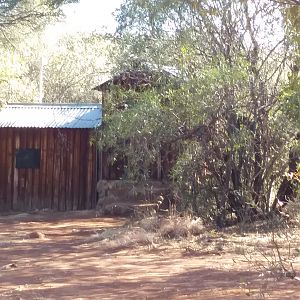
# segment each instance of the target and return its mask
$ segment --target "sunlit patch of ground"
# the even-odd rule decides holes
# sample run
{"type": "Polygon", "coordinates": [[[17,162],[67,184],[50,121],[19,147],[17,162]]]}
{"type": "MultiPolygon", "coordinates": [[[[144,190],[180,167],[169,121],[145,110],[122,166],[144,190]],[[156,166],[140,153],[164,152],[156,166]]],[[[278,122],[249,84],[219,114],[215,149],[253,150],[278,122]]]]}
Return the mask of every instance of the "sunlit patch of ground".
{"type": "MultiPolygon", "coordinates": [[[[148,233],[133,227],[126,232],[122,227],[127,220],[112,218],[95,218],[95,212],[90,212],[26,214],[0,217],[0,299],[258,299],[262,297],[269,299],[300,299],[300,281],[285,279],[275,282],[261,278],[258,271],[247,263],[244,258],[244,249],[254,249],[257,240],[267,243],[267,236],[255,234],[239,234],[235,232],[205,232],[188,240],[181,239],[158,241],[152,237],[148,240],[148,233]],[[108,228],[116,236],[113,240],[99,239],[108,228]],[[140,239],[141,243],[129,243],[130,239],[140,239]],[[147,240],[140,238],[146,234],[147,240]],[[33,232],[39,233],[31,236],[33,232]],[[129,238],[125,238],[130,232],[129,238]]],[[[295,269],[300,266],[299,261],[295,260],[294,265],[295,269]]]]}

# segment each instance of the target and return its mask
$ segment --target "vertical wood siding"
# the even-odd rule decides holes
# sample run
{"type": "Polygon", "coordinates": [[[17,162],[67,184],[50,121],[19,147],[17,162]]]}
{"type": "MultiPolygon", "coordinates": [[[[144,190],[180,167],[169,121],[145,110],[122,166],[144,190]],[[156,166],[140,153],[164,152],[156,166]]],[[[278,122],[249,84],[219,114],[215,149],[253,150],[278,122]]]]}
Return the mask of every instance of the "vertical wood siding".
{"type": "Polygon", "coordinates": [[[24,211],[28,210],[48,208],[63,211],[67,210],[88,209],[94,208],[96,204],[96,183],[97,179],[96,152],[95,146],[91,146],[89,142],[91,133],[90,129],[61,129],[13,128],[0,128],[0,211],[16,210],[20,210],[24,211]],[[41,158],[40,161],[40,167],[35,169],[17,169],[15,164],[16,149],[32,148],[40,149],[41,158]]]}

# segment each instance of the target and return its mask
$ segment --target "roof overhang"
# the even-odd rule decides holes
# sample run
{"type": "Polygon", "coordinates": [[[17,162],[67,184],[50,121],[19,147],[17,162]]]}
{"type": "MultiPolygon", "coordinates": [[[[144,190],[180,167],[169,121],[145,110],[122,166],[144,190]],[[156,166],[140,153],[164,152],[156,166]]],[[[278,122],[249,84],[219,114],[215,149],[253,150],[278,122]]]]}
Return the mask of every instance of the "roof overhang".
{"type": "Polygon", "coordinates": [[[29,128],[96,128],[100,126],[102,122],[102,108],[101,104],[29,104],[20,103],[16,104],[7,104],[3,107],[0,108],[0,127],[29,128]]]}

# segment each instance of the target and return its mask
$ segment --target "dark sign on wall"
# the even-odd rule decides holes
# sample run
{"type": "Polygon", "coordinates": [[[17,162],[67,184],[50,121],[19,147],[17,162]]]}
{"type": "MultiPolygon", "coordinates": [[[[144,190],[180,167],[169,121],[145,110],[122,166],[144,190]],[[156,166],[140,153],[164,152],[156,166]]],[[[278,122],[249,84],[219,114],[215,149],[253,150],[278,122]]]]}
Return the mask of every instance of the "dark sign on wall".
{"type": "Polygon", "coordinates": [[[16,168],[20,169],[23,168],[30,168],[35,169],[40,167],[40,149],[17,149],[16,152],[16,168]]]}

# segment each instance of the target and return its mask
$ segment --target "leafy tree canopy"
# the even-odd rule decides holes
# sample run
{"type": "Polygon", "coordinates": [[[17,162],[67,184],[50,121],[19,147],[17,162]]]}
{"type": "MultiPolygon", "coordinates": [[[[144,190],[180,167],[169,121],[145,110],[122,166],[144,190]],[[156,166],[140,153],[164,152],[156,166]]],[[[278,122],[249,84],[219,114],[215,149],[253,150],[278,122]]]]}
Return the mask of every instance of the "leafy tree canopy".
{"type": "Polygon", "coordinates": [[[186,1],[153,0],[149,1],[125,0],[116,17],[119,23],[117,39],[118,47],[114,54],[117,71],[149,65],[162,70],[166,67],[176,68],[179,85],[167,84],[159,89],[151,88],[141,92],[124,90],[121,86],[113,89],[106,103],[105,125],[100,142],[101,146],[109,148],[113,163],[122,153],[128,163],[125,176],[138,179],[151,176],[148,171],[153,163],[163,160],[161,155],[172,156],[171,168],[168,176],[180,185],[185,194],[186,205],[191,205],[197,211],[205,212],[220,224],[224,224],[228,212],[234,212],[239,219],[268,212],[274,199],[274,189],[279,183],[286,166],[290,144],[294,137],[295,122],[286,116],[286,101],[282,96],[283,90],[288,82],[293,54],[293,46],[290,40],[292,29],[284,25],[285,15],[283,4],[272,1],[234,1],[230,0],[186,1]],[[130,104],[118,110],[120,102],[130,104]]]}
{"type": "Polygon", "coordinates": [[[61,5],[73,2],[77,2],[77,0],[0,0],[0,43],[4,46],[9,44],[17,38],[24,37],[29,33],[40,28],[61,14],[61,10],[59,9],[61,5]]]}
{"type": "Polygon", "coordinates": [[[62,36],[56,45],[49,47],[40,34],[31,34],[30,39],[18,43],[18,48],[8,48],[0,49],[0,59],[2,67],[0,78],[0,99],[5,102],[37,102],[41,96],[44,102],[51,103],[61,103],[92,102],[97,101],[99,95],[92,91],[93,87],[103,80],[109,71],[110,66],[106,59],[109,43],[102,35],[96,34],[86,34],[66,35],[62,36]]]}

